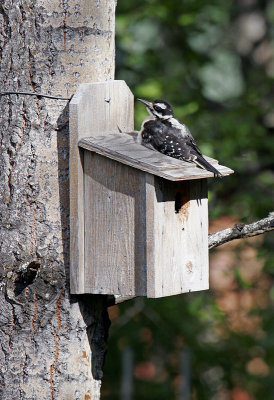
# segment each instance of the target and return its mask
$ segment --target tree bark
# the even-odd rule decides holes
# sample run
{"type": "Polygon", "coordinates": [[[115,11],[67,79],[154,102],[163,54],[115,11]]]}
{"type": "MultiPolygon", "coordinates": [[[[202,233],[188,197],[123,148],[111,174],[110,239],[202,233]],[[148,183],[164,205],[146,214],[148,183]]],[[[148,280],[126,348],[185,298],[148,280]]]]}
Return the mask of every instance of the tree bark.
{"type": "MultiPolygon", "coordinates": [[[[0,253],[0,398],[4,400],[17,399],[25,400],[32,399],[46,400],[63,399],[99,399],[106,337],[109,323],[104,296],[69,296],[69,225],[68,116],[68,102],[37,97],[14,95],[0,97],[1,136],[0,177],[0,210],[1,214],[0,253]]],[[[77,2],[70,0],[37,0],[7,0],[0,3],[0,73],[1,91],[21,91],[36,92],[66,97],[71,97],[79,83],[114,79],[114,40],[115,0],[84,0],[77,2]]]]}

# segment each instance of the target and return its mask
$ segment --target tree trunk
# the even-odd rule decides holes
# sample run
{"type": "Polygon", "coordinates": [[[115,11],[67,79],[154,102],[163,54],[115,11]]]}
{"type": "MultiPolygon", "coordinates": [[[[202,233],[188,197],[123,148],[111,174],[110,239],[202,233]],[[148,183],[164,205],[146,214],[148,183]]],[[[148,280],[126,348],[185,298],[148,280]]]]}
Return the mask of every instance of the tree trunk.
{"type": "MultiPolygon", "coordinates": [[[[69,229],[68,112],[68,102],[23,95],[0,96],[1,137],[0,180],[1,209],[0,255],[0,398],[4,400],[18,399],[27,400],[99,399],[106,337],[109,323],[104,296],[97,295],[69,296],[69,229]]],[[[0,16],[0,73],[1,91],[28,91],[70,97],[80,83],[112,79],[114,75],[114,26],[115,0],[84,0],[77,2],[70,0],[37,0],[7,0],[1,1],[0,16]]]]}

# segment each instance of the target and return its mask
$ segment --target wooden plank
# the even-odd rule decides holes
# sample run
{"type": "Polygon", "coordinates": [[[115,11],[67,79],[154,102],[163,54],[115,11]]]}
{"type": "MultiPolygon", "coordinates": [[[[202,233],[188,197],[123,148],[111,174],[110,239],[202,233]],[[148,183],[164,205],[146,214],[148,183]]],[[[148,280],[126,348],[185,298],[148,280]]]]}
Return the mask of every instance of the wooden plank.
{"type": "Polygon", "coordinates": [[[112,294],[126,296],[135,296],[146,295],[146,240],[145,201],[145,182],[146,174],[142,172],[96,154],[85,150],[84,155],[85,170],[84,174],[85,194],[85,293],[112,294]]]}
{"type": "Polygon", "coordinates": [[[84,162],[85,166],[85,271],[85,293],[113,294],[123,296],[138,296],[159,297],[208,288],[208,252],[207,239],[208,235],[207,216],[207,189],[205,180],[189,182],[170,182],[139,170],[126,167],[128,166],[85,150],[84,162]],[[179,209],[176,214],[175,203],[179,209]],[[175,197],[179,193],[179,201],[175,197]]]}
{"type": "MultiPolygon", "coordinates": [[[[151,165],[155,164],[155,168],[158,169],[188,168],[190,164],[181,160],[166,156],[156,151],[151,150],[137,143],[131,135],[127,133],[114,134],[113,132],[110,132],[106,135],[99,135],[95,137],[91,136],[79,141],[79,146],[99,153],[110,158],[117,157],[124,158],[124,164],[129,160],[134,163],[142,162],[143,159],[147,158],[151,158],[151,165]],[[158,163],[160,159],[161,163],[158,163]]],[[[213,165],[218,164],[217,160],[208,157],[204,157],[213,165]]]]}
{"type": "Polygon", "coordinates": [[[81,107],[81,92],[78,90],[72,99],[69,106],[69,117],[70,139],[70,163],[69,167],[70,171],[70,285],[71,293],[82,293],[84,288],[84,232],[82,228],[84,225],[83,202],[84,195],[83,184],[83,160],[81,156],[81,152],[77,145],[82,136],[82,133],[79,126],[79,121],[78,114],[81,107]]]}
{"type": "MultiPolygon", "coordinates": [[[[137,143],[131,135],[123,133],[115,134],[110,132],[106,135],[97,135],[96,137],[90,136],[79,141],[79,146],[88,150],[92,151],[130,166],[164,178],[172,181],[204,178],[213,177],[213,173],[202,169],[198,167],[194,164],[175,159],[149,149],[137,143]]],[[[224,176],[233,173],[232,170],[224,166],[219,165],[217,160],[207,157],[205,157],[208,161],[218,169],[224,176]]]]}
{"type": "Polygon", "coordinates": [[[101,82],[81,84],[77,90],[70,103],[70,196],[70,275],[71,293],[84,293],[85,274],[84,273],[84,224],[85,220],[84,213],[83,160],[82,154],[83,150],[78,147],[79,140],[91,135],[95,136],[100,132],[101,134],[110,131],[119,133],[119,129],[125,131],[129,131],[133,130],[133,96],[129,89],[124,81],[109,81],[105,82],[101,82]]]}
{"type": "MultiPolygon", "coordinates": [[[[181,170],[177,169],[161,171],[161,174],[154,174],[160,176],[161,176],[171,181],[196,180],[194,179],[212,178],[214,174],[210,172],[202,169],[192,164],[190,165],[192,166],[187,169],[187,177],[185,170],[181,170]]],[[[230,170],[226,167],[219,164],[216,166],[215,164],[215,167],[224,175],[222,176],[226,176],[234,172],[234,171],[230,170]]]]}
{"type": "Polygon", "coordinates": [[[157,252],[157,244],[155,238],[155,205],[157,202],[155,187],[155,180],[158,178],[148,173],[146,173],[146,231],[146,265],[147,271],[146,294],[149,297],[155,297],[156,292],[155,288],[157,284],[156,280],[157,278],[157,274],[156,270],[158,267],[155,261],[155,248],[157,252]]]}
{"type": "MultiPolygon", "coordinates": [[[[117,135],[109,133],[108,137],[101,135],[95,138],[89,137],[79,142],[79,146],[89,150],[94,151],[105,156],[127,164],[130,162],[132,165],[141,163],[138,169],[141,169],[142,164],[142,160],[151,159],[151,164],[155,165],[156,169],[182,168],[182,165],[180,161],[163,155],[159,152],[153,151],[135,142],[135,140],[128,134],[121,133],[117,135]]],[[[147,166],[151,166],[149,162],[147,166]]]]}
{"type": "Polygon", "coordinates": [[[207,205],[207,193],[206,180],[191,181],[183,182],[169,182],[155,176],[155,197],[153,202],[154,210],[153,224],[154,228],[154,257],[153,264],[148,267],[148,271],[153,271],[153,274],[148,273],[148,285],[147,289],[148,297],[159,297],[172,295],[192,291],[208,289],[208,249],[207,242],[208,238],[207,205]]]}

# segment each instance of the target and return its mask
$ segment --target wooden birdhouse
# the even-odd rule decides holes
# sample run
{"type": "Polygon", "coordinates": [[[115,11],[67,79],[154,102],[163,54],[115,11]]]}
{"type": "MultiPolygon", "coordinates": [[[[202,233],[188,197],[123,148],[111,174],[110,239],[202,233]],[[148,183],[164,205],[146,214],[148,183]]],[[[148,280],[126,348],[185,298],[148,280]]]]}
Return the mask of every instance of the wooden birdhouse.
{"type": "MultiPolygon", "coordinates": [[[[132,296],[163,297],[193,291],[208,289],[208,218],[207,195],[207,178],[214,175],[192,164],[171,158],[146,148],[137,143],[133,134],[128,134],[133,131],[134,101],[132,94],[124,81],[106,81],[108,82],[81,84],[70,102],[70,204],[71,226],[70,260],[71,280],[71,292],[77,294],[90,293],[132,296]]],[[[225,176],[234,171],[219,165],[218,170],[225,176]]],[[[207,158],[214,166],[218,161],[207,158]]]]}

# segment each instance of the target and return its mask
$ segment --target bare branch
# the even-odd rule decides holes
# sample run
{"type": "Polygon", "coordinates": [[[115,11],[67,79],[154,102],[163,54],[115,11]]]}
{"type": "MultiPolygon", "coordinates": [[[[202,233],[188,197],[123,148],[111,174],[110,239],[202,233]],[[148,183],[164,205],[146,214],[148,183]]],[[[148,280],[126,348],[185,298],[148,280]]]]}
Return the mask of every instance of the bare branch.
{"type": "MultiPolygon", "coordinates": [[[[274,230],[274,212],[271,212],[268,217],[257,221],[247,225],[241,224],[237,224],[232,228],[227,228],[221,231],[216,232],[208,235],[208,245],[209,249],[212,249],[234,239],[239,239],[246,238],[258,235],[274,230]]],[[[135,296],[130,296],[126,297],[120,296],[108,296],[107,305],[110,306],[124,302],[135,298],[135,296]]]]}
{"type": "Polygon", "coordinates": [[[269,231],[274,230],[274,211],[268,217],[257,221],[247,225],[241,224],[237,224],[232,228],[227,228],[221,231],[210,234],[208,238],[209,242],[209,249],[211,249],[221,245],[229,241],[236,239],[246,238],[262,234],[269,231]]]}

